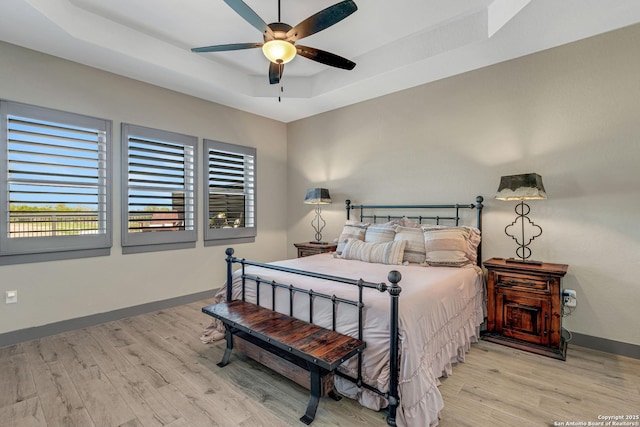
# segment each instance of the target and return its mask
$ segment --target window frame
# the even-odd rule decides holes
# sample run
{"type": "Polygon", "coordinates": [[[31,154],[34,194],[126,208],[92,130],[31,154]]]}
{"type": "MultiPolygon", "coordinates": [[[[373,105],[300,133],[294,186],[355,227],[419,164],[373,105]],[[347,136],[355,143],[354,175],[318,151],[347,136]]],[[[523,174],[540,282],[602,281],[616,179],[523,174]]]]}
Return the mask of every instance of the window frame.
{"type": "Polygon", "coordinates": [[[244,146],[207,139],[203,139],[203,212],[204,246],[213,246],[243,243],[254,243],[257,235],[257,148],[244,146]],[[252,156],[253,160],[253,184],[252,188],[253,196],[253,204],[251,208],[253,212],[253,226],[238,228],[223,228],[211,229],[209,223],[210,219],[209,204],[209,154],[210,150],[222,151],[238,155],[252,156]]]}
{"type": "Polygon", "coordinates": [[[121,123],[121,173],[122,177],[121,186],[121,217],[122,239],[121,244],[123,254],[130,254],[157,251],[194,248],[197,240],[198,218],[197,196],[198,192],[198,137],[126,123],[121,123]],[[146,139],[168,142],[174,144],[180,144],[191,147],[193,151],[193,172],[191,177],[193,185],[192,196],[193,202],[192,207],[193,223],[193,229],[187,230],[141,233],[129,233],[129,137],[134,135],[146,139]]]}
{"type": "Polygon", "coordinates": [[[0,202],[2,218],[0,225],[0,265],[5,265],[92,257],[109,255],[112,244],[112,155],[112,121],[80,114],[27,104],[0,99],[0,202]],[[99,221],[104,221],[104,233],[81,235],[26,237],[15,240],[9,237],[9,182],[8,171],[9,151],[8,130],[9,116],[16,116],[37,121],[44,121],[66,126],[90,129],[104,135],[103,150],[97,145],[98,162],[104,162],[104,168],[98,168],[99,174],[98,180],[104,180],[104,185],[97,184],[99,221]]]}

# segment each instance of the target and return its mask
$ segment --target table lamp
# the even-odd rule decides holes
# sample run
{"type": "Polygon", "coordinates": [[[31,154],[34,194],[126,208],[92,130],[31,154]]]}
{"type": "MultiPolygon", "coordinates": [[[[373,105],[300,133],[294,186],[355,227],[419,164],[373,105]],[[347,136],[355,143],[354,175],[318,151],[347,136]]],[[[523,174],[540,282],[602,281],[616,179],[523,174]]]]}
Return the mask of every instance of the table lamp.
{"type": "Polygon", "coordinates": [[[515,206],[516,219],[513,222],[505,227],[505,234],[515,240],[518,245],[516,252],[517,258],[513,258],[507,259],[507,262],[515,262],[542,265],[542,262],[529,260],[532,253],[529,247],[531,242],[542,234],[542,228],[533,222],[528,216],[530,209],[529,205],[524,202],[526,200],[535,200],[548,199],[542,181],[541,176],[535,173],[524,174],[505,176],[501,177],[500,184],[495,199],[509,201],[516,200],[520,202],[515,206]],[[525,225],[532,228],[531,236],[525,243],[525,225]],[[516,235],[518,225],[521,231],[520,236],[516,235]]]}
{"type": "Polygon", "coordinates": [[[328,189],[324,188],[311,188],[307,190],[304,203],[309,204],[315,204],[315,216],[311,223],[313,228],[315,231],[315,235],[316,241],[309,243],[322,244],[326,244],[322,240],[322,236],[321,232],[326,223],[321,216],[321,205],[326,204],[330,204],[331,200],[328,189]]]}

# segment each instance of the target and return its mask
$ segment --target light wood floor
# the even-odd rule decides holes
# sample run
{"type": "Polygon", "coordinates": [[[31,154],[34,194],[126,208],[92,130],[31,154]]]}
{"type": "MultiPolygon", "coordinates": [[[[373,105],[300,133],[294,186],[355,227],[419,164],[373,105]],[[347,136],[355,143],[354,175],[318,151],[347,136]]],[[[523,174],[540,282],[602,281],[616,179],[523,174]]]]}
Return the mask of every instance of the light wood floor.
{"type": "MultiPolygon", "coordinates": [[[[232,357],[230,365],[222,369],[215,365],[221,358],[224,344],[203,345],[199,340],[199,333],[210,321],[199,309],[208,302],[199,302],[41,339],[0,349],[0,426],[62,426],[66,427],[153,426],[183,427],[188,426],[302,426],[298,419],[306,408],[307,391],[237,354],[232,357]]],[[[440,425],[444,427],[473,426],[547,426],[569,421],[598,421],[598,415],[640,414],[640,361],[570,346],[567,361],[562,362],[482,341],[472,347],[464,363],[454,366],[454,375],[444,380],[440,388],[446,402],[440,425]]],[[[365,409],[349,398],[336,402],[324,397],[321,401],[313,426],[386,426],[384,414],[365,409]]]]}

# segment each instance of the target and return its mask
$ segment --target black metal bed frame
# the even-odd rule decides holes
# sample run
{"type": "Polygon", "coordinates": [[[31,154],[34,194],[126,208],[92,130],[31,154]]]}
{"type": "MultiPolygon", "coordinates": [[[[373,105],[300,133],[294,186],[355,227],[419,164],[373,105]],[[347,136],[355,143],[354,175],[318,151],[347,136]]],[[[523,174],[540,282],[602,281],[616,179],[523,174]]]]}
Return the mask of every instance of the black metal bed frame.
{"type": "MultiPolygon", "coordinates": [[[[241,263],[242,293],[242,300],[245,300],[246,279],[256,282],[256,304],[260,305],[260,284],[271,285],[272,308],[275,312],[276,289],[286,289],[289,293],[289,315],[293,317],[293,301],[295,292],[305,294],[309,297],[309,323],[313,323],[313,303],[315,298],[330,300],[333,306],[332,319],[332,330],[336,329],[337,304],[342,303],[358,307],[358,339],[363,340],[363,290],[367,288],[390,293],[390,338],[389,342],[390,366],[389,390],[385,392],[363,382],[362,375],[362,353],[358,354],[357,379],[337,370],[336,374],[354,383],[359,387],[367,389],[387,399],[388,403],[387,423],[392,426],[396,426],[396,413],[400,402],[398,394],[399,364],[399,333],[398,329],[399,299],[402,288],[398,285],[402,275],[396,270],[390,271],[387,278],[391,285],[382,282],[376,283],[307,271],[241,259],[233,256],[234,251],[231,247],[226,250],[227,276],[226,301],[232,301],[233,263],[241,263]],[[258,276],[246,274],[245,266],[252,266],[347,284],[359,287],[358,300],[354,301],[318,292],[280,283],[273,280],[263,279],[258,276]]],[[[482,221],[483,197],[478,195],[475,204],[415,205],[352,205],[350,200],[346,200],[347,219],[350,219],[350,211],[356,209],[360,210],[360,221],[371,218],[375,224],[378,219],[391,220],[401,218],[416,219],[420,224],[424,220],[435,220],[437,225],[442,221],[452,221],[459,226],[461,209],[477,209],[477,228],[481,230],[482,221]],[[431,210],[456,212],[443,216],[404,216],[364,214],[364,210],[383,211],[399,209],[408,210],[431,210]]],[[[481,261],[481,246],[478,246],[478,265],[481,261]]]]}

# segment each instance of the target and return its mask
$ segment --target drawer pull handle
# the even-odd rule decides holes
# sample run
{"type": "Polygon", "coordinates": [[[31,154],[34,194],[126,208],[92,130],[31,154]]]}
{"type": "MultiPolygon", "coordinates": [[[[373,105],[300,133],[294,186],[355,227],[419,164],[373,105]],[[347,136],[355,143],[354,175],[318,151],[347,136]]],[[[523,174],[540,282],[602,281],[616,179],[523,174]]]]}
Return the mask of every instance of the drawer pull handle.
{"type": "Polygon", "coordinates": [[[519,284],[533,286],[536,284],[534,282],[526,281],[520,281],[512,279],[509,279],[508,283],[511,285],[519,284]]]}

